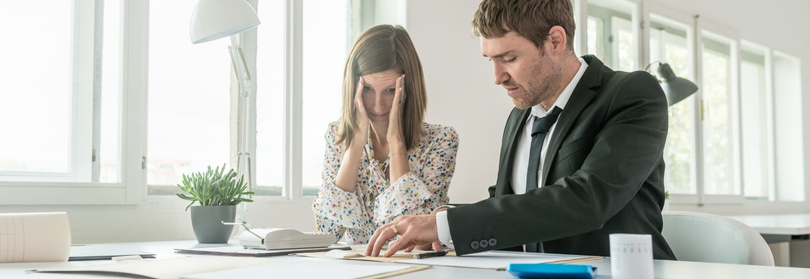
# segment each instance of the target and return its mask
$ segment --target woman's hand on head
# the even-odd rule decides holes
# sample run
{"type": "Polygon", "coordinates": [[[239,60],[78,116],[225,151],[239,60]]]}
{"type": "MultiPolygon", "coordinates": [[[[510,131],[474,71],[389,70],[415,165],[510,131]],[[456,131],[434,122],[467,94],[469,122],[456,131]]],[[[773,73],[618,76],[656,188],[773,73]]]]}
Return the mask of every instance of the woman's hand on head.
{"type": "Polygon", "coordinates": [[[403,128],[403,124],[404,106],[406,98],[406,93],[404,89],[405,80],[404,82],[405,75],[404,74],[396,80],[395,88],[395,94],[389,115],[389,124],[387,134],[387,139],[390,145],[391,152],[397,151],[397,148],[402,148],[398,151],[406,152],[405,148],[403,128]]]}
{"type": "Polygon", "coordinates": [[[366,110],[364,106],[363,97],[364,87],[365,89],[364,79],[360,77],[357,84],[356,88],[356,92],[354,100],[356,109],[355,112],[356,124],[359,130],[355,131],[353,141],[362,142],[363,147],[367,140],[369,125],[369,118],[366,110]]]}

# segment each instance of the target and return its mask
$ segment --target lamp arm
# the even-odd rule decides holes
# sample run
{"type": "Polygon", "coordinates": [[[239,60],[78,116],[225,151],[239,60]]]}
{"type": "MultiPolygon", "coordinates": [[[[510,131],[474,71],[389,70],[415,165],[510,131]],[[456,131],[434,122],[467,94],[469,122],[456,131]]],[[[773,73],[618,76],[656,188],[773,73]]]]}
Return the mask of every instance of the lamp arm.
{"type": "Polygon", "coordinates": [[[231,46],[229,46],[229,51],[231,58],[232,65],[236,74],[238,81],[241,105],[240,126],[240,143],[237,148],[238,162],[237,172],[247,177],[248,189],[252,192],[252,175],[251,156],[249,150],[249,132],[250,115],[249,111],[250,105],[250,93],[252,90],[251,76],[243,53],[238,41],[239,41],[238,34],[230,35],[231,41],[231,46]]]}
{"type": "Polygon", "coordinates": [[[231,41],[231,46],[229,46],[229,53],[231,57],[232,65],[239,81],[239,90],[242,96],[248,97],[252,90],[251,75],[249,70],[244,56],[243,51],[238,41],[238,34],[230,35],[231,41]]]}
{"type": "Polygon", "coordinates": [[[654,61],[650,63],[645,67],[645,71],[648,72],[649,72],[649,70],[651,66],[651,65],[655,64],[659,64],[660,66],[661,62],[659,61],[654,61]]]}

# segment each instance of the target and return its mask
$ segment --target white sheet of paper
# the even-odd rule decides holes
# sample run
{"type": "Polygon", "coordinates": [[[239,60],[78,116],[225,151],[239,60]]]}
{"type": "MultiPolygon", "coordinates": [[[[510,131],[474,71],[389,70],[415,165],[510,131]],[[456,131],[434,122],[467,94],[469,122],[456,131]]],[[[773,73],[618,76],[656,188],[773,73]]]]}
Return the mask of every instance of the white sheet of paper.
{"type": "Polygon", "coordinates": [[[572,256],[552,254],[512,252],[498,251],[489,251],[478,253],[465,255],[456,257],[450,256],[432,257],[423,259],[403,260],[394,261],[397,263],[402,263],[445,266],[474,268],[493,269],[504,269],[511,263],[544,263],[582,258],[584,256],[572,256]]]}
{"type": "Polygon", "coordinates": [[[109,264],[92,265],[75,267],[61,268],[40,269],[35,271],[42,272],[69,273],[90,274],[105,272],[115,274],[126,274],[139,275],[152,278],[176,278],[188,274],[221,270],[225,270],[269,263],[279,260],[268,258],[241,257],[188,257],[126,261],[109,264]]]}
{"type": "Polygon", "coordinates": [[[303,258],[290,259],[291,260],[241,268],[205,273],[189,275],[181,277],[187,279],[243,278],[255,278],[259,277],[276,278],[322,278],[337,279],[360,278],[404,270],[413,267],[412,265],[379,263],[371,263],[363,261],[332,260],[326,259],[303,258]]]}

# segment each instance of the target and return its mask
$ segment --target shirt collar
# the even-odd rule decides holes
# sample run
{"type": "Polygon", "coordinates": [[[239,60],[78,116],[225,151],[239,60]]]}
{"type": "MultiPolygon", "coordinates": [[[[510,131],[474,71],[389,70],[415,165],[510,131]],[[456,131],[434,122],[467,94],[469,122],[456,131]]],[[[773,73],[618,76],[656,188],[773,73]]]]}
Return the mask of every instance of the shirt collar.
{"type": "Polygon", "coordinates": [[[581,64],[576,74],[564,89],[553,105],[551,106],[549,110],[544,109],[539,103],[531,108],[531,113],[533,116],[542,117],[546,116],[555,106],[560,108],[564,110],[564,108],[571,96],[576,86],[583,75],[588,66],[588,65],[584,59],[580,57],[579,60],[581,64]]]}

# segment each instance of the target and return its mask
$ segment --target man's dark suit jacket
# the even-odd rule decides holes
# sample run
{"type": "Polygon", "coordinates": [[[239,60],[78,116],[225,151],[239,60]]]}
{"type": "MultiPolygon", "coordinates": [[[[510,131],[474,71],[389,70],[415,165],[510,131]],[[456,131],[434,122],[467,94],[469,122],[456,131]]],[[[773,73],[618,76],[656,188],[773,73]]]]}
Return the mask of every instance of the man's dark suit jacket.
{"type": "Polygon", "coordinates": [[[490,198],[477,203],[449,209],[446,214],[457,255],[496,249],[507,249],[533,242],[542,242],[545,253],[556,253],[610,256],[609,234],[617,233],[650,234],[654,248],[654,257],[658,259],[676,259],[662,235],[662,208],[664,201],[664,169],[663,153],[668,127],[667,101],[658,81],[648,73],[640,71],[631,73],[613,71],[594,56],[583,56],[588,66],[559,117],[552,134],[543,166],[541,182],[543,186],[522,195],[512,194],[511,179],[517,140],[531,109],[513,109],[504,128],[496,186],[489,187],[490,198]]]}

